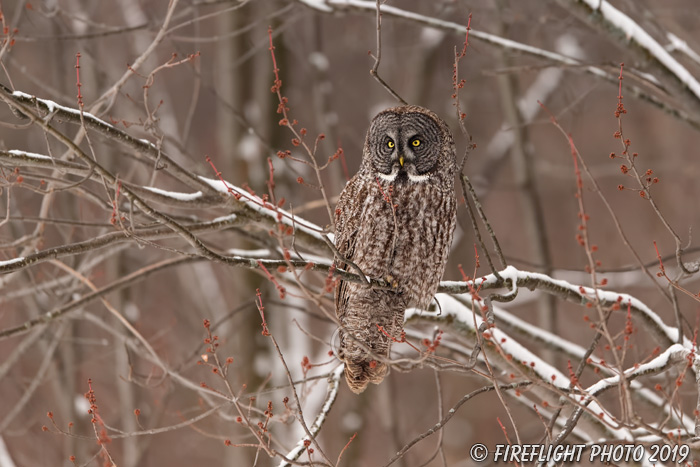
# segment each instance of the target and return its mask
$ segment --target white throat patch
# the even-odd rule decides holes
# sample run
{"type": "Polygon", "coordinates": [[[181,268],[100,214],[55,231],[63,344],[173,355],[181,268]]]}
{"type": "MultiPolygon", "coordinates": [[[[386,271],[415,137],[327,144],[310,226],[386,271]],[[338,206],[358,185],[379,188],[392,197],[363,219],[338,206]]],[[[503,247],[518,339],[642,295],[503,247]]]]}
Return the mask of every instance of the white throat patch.
{"type": "Polygon", "coordinates": [[[376,174],[382,179],[391,182],[393,182],[398,174],[398,170],[393,170],[392,173],[388,174],[389,175],[379,172],[376,174]]]}
{"type": "Polygon", "coordinates": [[[409,180],[416,182],[421,182],[429,180],[429,174],[417,175],[413,175],[409,173],[407,173],[409,180]]]}
{"type": "MultiPolygon", "coordinates": [[[[429,180],[431,174],[414,175],[408,172],[406,172],[408,179],[413,182],[424,182],[429,180]]],[[[395,169],[389,174],[384,174],[380,172],[377,173],[378,177],[386,181],[394,182],[399,172],[399,169],[395,169]]]]}

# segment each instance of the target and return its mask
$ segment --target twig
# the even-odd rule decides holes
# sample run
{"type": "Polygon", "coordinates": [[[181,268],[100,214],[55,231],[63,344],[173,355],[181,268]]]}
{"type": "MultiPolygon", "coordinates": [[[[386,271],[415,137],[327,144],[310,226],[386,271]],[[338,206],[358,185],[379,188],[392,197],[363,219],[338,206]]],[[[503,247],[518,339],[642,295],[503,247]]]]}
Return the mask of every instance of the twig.
{"type": "MultiPolygon", "coordinates": [[[[615,74],[609,72],[603,67],[590,66],[570,57],[492,34],[481,31],[473,30],[471,34],[479,41],[497,47],[512,50],[521,54],[537,58],[555,66],[577,67],[584,71],[610,83],[616,83],[615,74]]],[[[640,84],[639,86],[632,86],[631,90],[635,96],[650,103],[670,115],[692,126],[695,130],[700,130],[700,119],[695,115],[680,109],[674,101],[666,96],[660,97],[644,88],[658,89],[661,85],[651,75],[639,73],[636,77],[640,84]]],[[[382,9],[384,14],[426,26],[459,34],[463,33],[465,25],[432,17],[391,6],[386,6],[382,9]]],[[[332,0],[324,2],[297,0],[318,11],[328,14],[352,10],[367,13],[375,12],[376,8],[374,1],[353,0],[352,2],[332,0]]]]}
{"type": "Polygon", "coordinates": [[[381,39],[381,8],[382,0],[376,0],[376,54],[372,56],[375,61],[373,66],[370,71],[370,73],[391,95],[403,105],[408,105],[408,103],[395,91],[381,78],[378,71],[381,59],[382,48],[381,39]]]}
{"type": "MultiPolygon", "coordinates": [[[[324,422],[338,395],[340,384],[340,380],[343,374],[344,367],[341,364],[328,378],[328,386],[325,400],[321,410],[314,421],[310,429],[314,436],[318,434],[324,422]]],[[[304,439],[301,439],[295,448],[286,455],[287,460],[280,463],[278,467],[288,467],[292,462],[297,459],[305,452],[307,447],[304,439]]]]}
{"type": "Polygon", "coordinates": [[[24,410],[26,405],[29,401],[40,384],[44,382],[44,379],[54,359],[56,350],[60,342],[66,327],[65,322],[58,326],[53,335],[49,345],[46,349],[45,353],[38,370],[28,386],[23,389],[21,398],[12,404],[11,408],[0,423],[0,432],[6,431],[12,421],[24,410]]]}
{"type": "MultiPolygon", "coordinates": [[[[489,385],[471,392],[462,397],[447,413],[438,423],[411,441],[386,463],[383,467],[388,467],[404,456],[406,452],[419,442],[443,428],[448,421],[454,416],[460,407],[474,397],[497,388],[493,385],[489,385]]],[[[498,389],[505,391],[527,386],[531,384],[530,382],[524,382],[522,383],[515,383],[507,385],[498,386],[498,389]]]]}
{"type": "MultiPolygon", "coordinates": [[[[438,439],[436,448],[433,454],[424,462],[419,467],[427,467],[439,453],[440,454],[443,467],[447,467],[445,455],[443,447],[444,430],[440,429],[438,432],[438,439]]],[[[438,411],[438,421],[442,420],[444,416],[442,388],[440,378],[440,372],[434,369],[433,371],[435,379],[438,411]]]]}
{"type": "MultiPolygon", "coordinates": [[[[319,415],[312,425],[312,427],[317,429],[312,433],[305,421],[300,400],[290,372],[282,353],[273,335],[268,332],[268,336],[271,340],[274,346],[278,356],[284,367],[287,378],[297,406],[297,417],[307,436],[309,441],[313,443],[320,453],[323,458],[331,465],[333,464],[324,452],[318,443],[316,436],[323,422],[335,399],[337,392],[338,379],[329,379],[329,389],[324,407],[322,409],[323,416],[319,415]],[[335,389],[331,388],[335,383],[335,389]]],[[[339,374],[337,370],[334,374],[339,374]]],[[[301,450],[298,455],[301,455],[301,450]]],[[[290,459],[292,457],[290,452],[290,459]]]]}
{"type": "MultiPolygon", "coordinates": [[[[659,181],[658,177],[653,177],[650,169],[642,176],[637,169],[635,162],[637,153],[630,153],[631,142],[630,139],[626,139],[623,133],[622,120],[623,115],[627,113],[623,103],[622,86],[624,64],[620,64],[618,100],[615,116],[618,123],[618,130],[614,133],[614,137],[620,140],[622,147],[622,156],[627,162],[629,166],[621,166],[623,174],[632,174],[638,183],[640,196],[648,201],[654,212],[675,241],[676,255],[676,259],[679,267],[685,275],[692,275],[700,270],[700,265],[695,265],[692,270],[687,268],[682,259],[683,251],[682,241],[658,207],[651,193],[651,186],[659,181]]],[[[697,92],[700,93],[700,84],[699,83],[697,92]]],[[[611,157],[618,157],[613,154],[611,157]]]]}
{"type": "Polygon", "coordinates": [[[281,90],[282,82],[279,76],[279,70],[274,52],[275,48],[273,43],[272,28],[268,28],[269,48],[273,65],[273,71],[275,78],[271,91],[276,94],[279,104],[276,112],[284,117],[279,122],[279,124],[288,128],[293,134],[295,138],[292,141],[293,144],[300,144],[304,149],[314,170],[321,193],[325,203],[331,227],[334,225],[334,218],[330,202],[322,178],[321,169],[316,159],[316,153],[318,142],[324,139],[326,135],[320,134],[316,139],[313,149],[309,147],[304,137],[306,130],[302,128],[299,132],[295,127],[297,120],[290,120],[287,107],[288,99],[281,94],[281,90]]]}
{"type": "Polygon", "coordinates": [[[506,267],[507,263],[501,249],[500,244],[488,220],[477,195],[469,179],[464,172],[460,172],[460,181],[462,185],[462,189],[468,211],[474,227],[475,234],[486,256],[493,273],[500,279],[498,271],[496,267],[493,263],[486,247],[482,239],[472,211],[469,202],[469,196],[473,200],[475,208],[486,228],[492,241],[493,246],[502,268],[506,267]]]}
{"type": "Polygon", "coordinates": [[[112,106],[119,91],[133,74],[146,60],[155,50],[165,37],[175,10],[179,0],[169,0],[166,14],[154,39],[145,51],[128,67],[126,72],[106,91],[94,102],[89,107],[89,112],[95,114],[108,111],[112,106]]]}

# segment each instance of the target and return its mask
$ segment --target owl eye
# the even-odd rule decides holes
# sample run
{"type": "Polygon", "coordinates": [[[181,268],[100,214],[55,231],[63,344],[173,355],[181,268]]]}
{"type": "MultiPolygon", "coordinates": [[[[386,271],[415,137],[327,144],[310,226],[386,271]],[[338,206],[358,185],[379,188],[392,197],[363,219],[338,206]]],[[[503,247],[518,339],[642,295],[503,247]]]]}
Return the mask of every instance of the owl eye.
{"type": "Polygon", "coordinates": [[[421,141],[417,138],[416,138],[412,140],[411,143],[413,147],[419,147],[421,145],[421,141]]]}
{"type": "Polygon", "coordinates": [[[387,142],[387,144],[388,148],[393,149],[395,146],[395,144],[393,140],[389,139],[387,142]]]}

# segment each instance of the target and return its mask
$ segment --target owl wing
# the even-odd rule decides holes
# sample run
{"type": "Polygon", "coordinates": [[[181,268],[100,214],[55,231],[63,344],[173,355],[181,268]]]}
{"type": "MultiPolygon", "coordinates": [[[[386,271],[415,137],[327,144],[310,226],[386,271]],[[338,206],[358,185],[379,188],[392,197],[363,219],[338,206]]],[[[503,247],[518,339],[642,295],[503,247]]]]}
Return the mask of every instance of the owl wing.
{"type": "MultiPolygon", "coordinates": [[[[361,180],[356,176],[350,180],[341,194],[335,210],[335,246],[342,257],[337,259],[335,263],[336,268],[347,270],[349,265],[344,259],[353,261],[357,236],[362,221],[365,204],[366,194],[362,195],[363,190],[361,180]]],[[[341,280],[336,290],[335,303],[338,316],[344,313],[347,300],[347,282],[341,280]]]]}
{"type": "MultiPolygon", "coordinates": [[[[392,330],[397,327],[393,321],[394,315],[385,311],[391,309],[398,296],[391,294],[387,297],[362,285],[341,280],[336,290],[335,301],[336,311],[341,327],[339,357],[345,362],[345,375],[348,385],[353,392],[358,393],[363,392],[370,382],[377,384],[381,382],[389,370],[386,364],[378,362],[366,354],[366,347],[378,355],[388,356],[391,342],[371,323],[381,324],[386,330],[392,330]]],[[[336,210],[336,225],[335,244],[341,257],[336,259],[335,266],[356,273],[355,269],[348,266],[347,261],[364,263],[362,256],[367,253],[366,247],[357,243],[367,229],[372,217],[371,180],[357,176],[350,181],[341,194],[336,210]]],[[[358,264],[368,275],[377,272],[377,265],[366,264],[358,264]]]]}

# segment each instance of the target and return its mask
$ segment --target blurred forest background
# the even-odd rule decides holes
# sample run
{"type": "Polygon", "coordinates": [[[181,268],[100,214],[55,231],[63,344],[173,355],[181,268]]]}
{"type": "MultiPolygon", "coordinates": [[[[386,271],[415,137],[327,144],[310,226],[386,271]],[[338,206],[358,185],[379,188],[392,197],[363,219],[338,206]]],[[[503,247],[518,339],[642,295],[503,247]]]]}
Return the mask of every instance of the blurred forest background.
{"type": "MultiPolygon", "coordinates": [[[[270,162],[274,168],[275,196],[284,209],[325,229],[331,222],[319,186],[323,185],[332,209],[345,183],[358,169],[369,119],[396,101],[370,74],[377,48],[375,1],[352,0],[122,0],[118,2],[71,0],[2,0],[1,84],[5,86],[0,107],[0,388],[0,466],[69,465],[277,465],[307,434],[295,417],[297,404],[287,379],[292,377],[309,427],[331,392],[337,359],[329,354],[336,325],[326,272],[306,271],[300,279],[271,266],[263,272],[256,259],[284,260],[280,244],[292,250],[291,236],[273,235],[275,217],[250,209],[193,175],[222,179],[261,195],[269,192],[270,162]],[[279,150],[308,161],[289,128],[279,124],[268,25],[290,116],[304,129],[320,166],[331,160],[318,179],[312,165],[276,156],[279,150]],[[206,256],[177,226],[182,226],[217,254],[253,259],[230,264],[206,256]],[[211,322],[221,368],[207,351],[205,319],[211,322]],[[100,420],[91,422],[88,380],[93,389],[100,420]],[[260,301],[275,344],[261,333],[260,301]],[[112,128],[79,115],[80,105],[112,128]],[[130,198],[138,195],[160,218],[130,198]],[[76,86],[77,53],[81,87],[76,86]]],[[[591,287],[588,252],[595,255],[598,286],[641,299],[668,327],[683,323],[683,335],[692,342],[697,325],[697,275],[681,273],[676,258],[676,241],[633,177],[621,170],[622,143],[614,137],[621,121],[640,173],[651,170],[653,202],[680,239],[684,261],[696,260],[700,190],[697,145],[700,127],[699,4],[690,0],[614,0],[620,16],[608,16],[577,0],[390,0],[383,4],[380,75],[405,101],[430,108],[447,121],[455,136],[460,160],[470,142],[461,131],[452,90],[455,53],[463,48],[468,17],[472,15],[468,50],[459,64],[459,104],[474,145],[464,166],[510,266],[591,287]],[[577,184],[569,143],[538,104],[540,100],[570,136],[601,189],[598,193],[584,173],[583,196],[592,248],[579,247],[577,184]],[[623,61],[624,116],[616,118],[620,65],[623,61]],[[655,240],[668,274],[687,294],[660,278],[655,240]],[[640,29],[660,48],[646,49],[632,33],[640,29]],[[600,194],[605,198],[630,241],[626,246],[600,194]],[[637,29],[620,27],[613,18],[635,21],[637,29]],[[645,275],[631,248],[651,273],[645,275]],[[659,60],[659,49],[673,61],[659,60]]],[[[434,425],[463,396],[492,382],[512,383],[507,362],[489,368],[482,359],[471,372],[418,364],[410,371],[392,371],[384,383],[356,396],[341,382],[319,435],[297,462],[348,465],[387,465],[397,452],[434,425]]],[[[535,380],[520,399],[490,391],[468,401],[439,431],[400,455],[394,465],[473,465],[468,456],[470,445],[515,442],[516,427],[523,443],[548,439],[545,425],[562,395],[523,371],[516,381],[535,380]]],[[[643,380],[674,411],[692,416],[674,423],[666,409],[633,407],[638,419],[626,412],[628,382],[600,397],[602,406],[636,437],[678,431],[678,442],[687,442],[698,395],[692,370],[665,367],[666,371],[643,380]]],[[[593,341],[598,314],[535,286],[501,307],[533,326],[587,349],[593,341]]],[[[459,192],[458,228],[444,279],[458,281],[475,274],[475,244],[481,257],[477,278],[491,273],[459,192]]],[[[593,348],[594,357],[619,363],[618,371],[648,360],[674,343],[660,341],[635,317],[632,348],[615,361],[603,342],[593,348]]],[[[446,333],[436,354],[465,363],[476,338],[446,322],[417,320],[408,335],[418,343],[437,326],[446,333]]],[[[512,335],[568,378],[579,362],[549,340],[521,330],[512,335]]],[[[293,236],[301,256],[333,258],[319,234],[293,236]]],[[[609,431],[581,424],[565,442],[618,441],[609,431]]],[[[609,315],[607,336],[618,340],[630,320],[623,310],[609,315]]],[[[580,378],[585,388],[601,377],[589,368],[580,378]]],[[[397,353],[409,356],[411,348],[395,345],[397,353]]]]}

